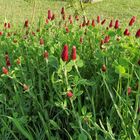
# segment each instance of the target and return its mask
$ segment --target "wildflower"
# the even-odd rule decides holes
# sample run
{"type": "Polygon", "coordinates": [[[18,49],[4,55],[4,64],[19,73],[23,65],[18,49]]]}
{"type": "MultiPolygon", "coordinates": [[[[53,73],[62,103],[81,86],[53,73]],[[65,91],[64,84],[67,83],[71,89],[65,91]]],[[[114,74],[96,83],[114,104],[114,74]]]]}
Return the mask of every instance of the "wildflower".
{"type": "Polygon", "coordinates": [[[80,38],[80,44],[84,43],[83,42],[83,38],[81,36],[80,38]]]}
{"type": "Polygon", "coordinates": [[[16,62],[19,66],[21,63],[20,58],[18,58],[16,62]]]}
{"type": "Polygon", "coordinates": [[[109,26],[110,29],[113,25],[113,20],[111,20],[109,26]]]}
{"type": "Polygon", "coordinates": [[[8,74],[8,69],[7,69],[4,67],[2,67],[2,70],[4,74],[8,74]]]}
{"type": "Polygon", "coordinates": [[[62,52],[61,57],[63,61],[68,61],[68,45],[64,45],[63,51],[62,52]]]}
{"type": "Polygon", "coordinates": [[[69,92],[68,90],[67,95],[70,99],[73,95],[74,94],[70,91],[69,92]]]}
{"type": "Polygon", "coordinates": [[[69,19],[70,24],[74,23],[73,22],[73,20],[71,19],[69,19]]]}
{"type": "Polygon", "coordinates": [[[140,28],[136,33],[135,37],[136,35],[136,38],[140,38],[140,28]]]}
{"type": "Polygon", "coordinates": [[[130,21],[129,24],[129,26],[132,26],[136,20],[136,18],[137,17],[133,16],[130,21]]]}
{"type": "Polygon", "coordinates": [[[102,26],[106,21],[106,19],[104,19],[101,23],[102,26]]]}
{"type": "Polygon", "coordinates": [[[4,23],[4,28],[7,28],[7,23],[4,23]]]}
{"type": "Polygon", "coordinates": [[[15,43],[17,43],[17,40],[15,39],[12,41],[15,43]]]}
{"type": "Polygon", "coordinates": [[[86,21],[84,20],[82,24],[82,28],[83,27],[86,25],[86,21]]]}
{"type": "Polygon", "coordinates": [[[127,90],[128,95],[132,94],[131,93],[131,87],[128,87],[127,90]]]}
{"type": "Polygon", "coordinates": [[[116,19],[114,28],[117,29],[119,28],[119,21],[117,20],[116,19]]]}
{"type": "Polygon", "coordinates": [[[51,10],[48,10],[48,19],[51,20],[52,16],[51,10]]]}
{"type": "Polygon", "coordinates": [[[48,53],[45,49],[44,55],[43,53],[45,59],[48,59],[48,53]]]}
{"type": "Polygon", "coordinates": [[[61,13],[62,15],[65,14],[64,6],[63,8],[62,6],[61,13]]]}
{"type": "Polygon", "coordinates": [[[90,25],[90,21],[89,20],[86,22],[86,26],[89,26],[90,25]]]}
{"type": "Polygon", "coordinates": [[[46,18],[46,24],[50,23],[49,22],[48,18],[47,20],[46,18]]]}
{"type": "Polygon", "coordinates": [[[95,22],[96,21],[92,20],[92,26],[95,27],[95,22]]]}
{"type": "Polygon", "coordinates": [[[11,24],[9,22],[7,26],[8,26],[9,29],[11,26],[11,24]]]}
{"type": "Polygon", "coordinates": [[[74,45],[72,48],[71,58],[72,60],[76,60],[76,47],[74,45]]]}
{"type": "Polygon", "coordinates": [[[10,67],[11,65],[8,53],[6,51],[5,56],[5,58],[7,67],[10,67]]]}
{"type": "Polygon", "coordinates": [[[100,16],[97,16],[97,23],[100,23],[100,16]]]}
{"type": "Polygon", "coordinates": [[[51,20],[54,20],[55,19],[55,15],[53,14],[51,18],[51,20]]]}
{"type": "Polygon", "coordinates": [[[40,45],[44,45],[44,41],[41,37],[40,40],[40,45]]]}
{"type": "Polygon", "coordinates": [[[126,36],[129,36],[130,34],[129,30],[127,28],[124,32],[125,37],[126,36]]]}
{"type": "Polygon", "coordinates": [[[66,33],[70,32],[69,31],[68,27],[64,28],[66,29],[66,33]]]}
{"type": "Polygon", "coordinates": [[[79,19],[78,14],[77,16],[76,14],[75,18],[78,22],[79,19]]]}
{"type": "Polygon", "coordinates": [[[4,34],[2,33],[4,32],[0,31],[0,36],[4,34]]]}
{"type": "Polygon", "coordinates": [[[27,19],[24,24],[24,27],[28,28],[29,24],[29,21],[27,19]]]}
{"type": "Polygon", "coordinates": [[[108,35],[109,36],[105,36],[104,43],[108,43],[110,40],[110,36],[108,35]]]}
{"type": "Polygon", "coordinates": [[[64,13],[62,16],[63,21],[64,20],[66,19],[66,15],[64,13]]]}
{"type": "Polygon", "coordinates": [[[105,64],[103,64],[102,67],[102,72],[106,72],[106,68],[107,69],[105,64]]]}

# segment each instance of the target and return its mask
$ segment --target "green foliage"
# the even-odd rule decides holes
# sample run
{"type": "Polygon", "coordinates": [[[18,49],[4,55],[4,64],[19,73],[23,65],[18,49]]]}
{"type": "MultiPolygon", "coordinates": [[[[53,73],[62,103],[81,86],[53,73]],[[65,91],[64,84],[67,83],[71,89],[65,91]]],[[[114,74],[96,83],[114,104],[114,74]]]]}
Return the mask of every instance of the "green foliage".
{"type": "Polygon", "coordinates": [[[66,139],[81,140],[104,139],[113,140],[118,139],[122,140],[129,139],[138,139],[140,130],[139,126],[140,90],[139,83],[140,85],[140,43],[139,38],[134,37],[136,32],[133,27],[129,27],[129,31],[131,32],[131,36],[124,36],[124,32],[125,28],[122,24],[119,29],[111,28],[107,29],[109,21],[108,19],[103,26],[95,21],[95,27],[91,24],[92,19],[89,19],[90,23],[79,27],[83,21],[83,17],[79,16],[80,20],[76,20],[74,15],[72,18],[72,24],[67,17],[65,20],[60,16],[50,20],[40,18],[35,27],[30,20],[26,24],[20,24],[20,26],[3,27],[0,38],[0,69],[1,67],[0,76],[0,127],[1,131],[0,136],[1,139],[20,139],[24,140],[28,139],[55,140],[66,139]],[[101,45],[101,40],[105,40],[106,36],[110,36],[109,41],[101,45]],[[76,46],[76,59],[72,54],[73,46],[76,46]],[[68,46],[68,53],[62,50],[66,43],[68,46]],[[62,59],[62,53],[68,55],[69,59],[62,59]],[[66,31],[66,26],[70,30],[66,31]],[[11,65],[9,67],[9,60],[11,65]]]}

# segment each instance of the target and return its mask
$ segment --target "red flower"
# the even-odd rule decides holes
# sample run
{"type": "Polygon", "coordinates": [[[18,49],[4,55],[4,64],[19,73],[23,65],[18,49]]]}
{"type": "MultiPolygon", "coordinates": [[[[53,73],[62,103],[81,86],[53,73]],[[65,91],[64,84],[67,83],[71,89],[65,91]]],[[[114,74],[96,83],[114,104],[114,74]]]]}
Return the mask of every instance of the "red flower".
{"type": "Polygon", "coordinates": [[[5,56],[5,58],[7,67],[10,67],[11,65],[8,53],[6,51],[5,56]]]}
{"type": "Polygon", "coordinates": [[[71,58],[72,60],[76,60],[76,47],[74,45],[72,48],[71,58]]]}
{"type": "Polygon", "coordinates": [[[36,31],[36,32],[40,32],[40,31],[39,27],[36,31]]]}
{"type": "Polygon", "coordinates": [[[8,28],[12,27],[11,26],[9,22],[8,24],[8,28]]]}
{"type": "Polygon", "coordinates": [[[110,28],[113,27],[113,20],[111,20],[109,26],[110,28]]]}
{"type": "Polygon", "coordinates": [[[86,21],[84,20],[82,24],[82,28],[83,27],[86,25],[86,21]]]}
{"type": "Polygon", "coordinates": [[[44,56],[45,57],[43,58],[48,59],[48,53],[45,49],[44,56]]]}
{"type": "Polygon", "coordinates": [[[73,22],[73,20],[71,19],[69,19],[70,24],[74,23],[73,22]]]}
{"type": "Polygon", "coordinates": [[[0,36],[3,35],[3,32],[0,31],[0,36]]]}
{"type": "Polygon", "coordinates": [[[108,43],[110,40],[110,36],[105,36],[104,43],[108,43]]]}
{"type": "Polygon", "coordinates": [[[129,24],[129,26],[132,26],[136,20],[136,18],[137,17],[133,16],[130,21],[129,24]]]}
{"type": "Polygon", "coordinates": [[[48,10],[48,19],[51,20],[52,16],[51,10],[48,10]]]}
{"type": "Polygon", "coordinates": [[[76,14],[75,18],[78,22],[79,19],[78,14],[77,16],[76,14]]]}
{"type": "Polygon", "coordinates": [[[119,28],[119,21],[117,20],[116,19],[114,28],[117,29],[119,28]]]}
{"type": "Polygon", "coordinates": [[[105,64],[103,65],[102,66],[102,72],[106,72],[106,68],[107,69],[105,64]]]}
{"type": "Polygon", "coordinates": [[[68,61],[68,45],[64,45],[63,51],[62,52],[61,57],[63,61],[68,61]]]}
{"type": "Polygon", "coordinates": [[[129,30],[127,28],[124,32],[125,37],[126,36],[129,36],[130,34],[129,30]]]}
{"type": "Polygon", "coordinates": [[[92,20],[92,26],[95,27],[95,22],[96,21],[92,20]]]}
{"type": "Polygon", "coordinates": [[[18,58],[16,62],[19,66],[21,63],[20,58],[18,58]]]}
{"type": "Polygon", "coordinates": [[[101,23],[102,26],[106,21],[106,19],[104,19],[101,23]]]}
{"type": "Polygon", "coordinates": [[[32,35],[35,36],[35,32],[32,31],[32,35]]]}
{"type": "Polygon", "coordinates": [[[97,23],[100,23],[100,16],[97,16],[97,23]]]}
{"type": "Polygon", "coordinates": [[[17,43],[17,40],[15,39],[12,41],[15,43],[17,43]]]}
{"type": "Polygon", "coordinates": [[[44,41],[41,37],[40,41],[40,45],[44,45],[44,41]]]}
{"type": "Polygon", "coordinates": [[[90,21],[88,20],[86,24],[86,26],[89,26],[90,25],[90,21]]]}
{"type": "Polygon", "coordinates": [[[128,95],[132,94],[131,93],[131,87],[128,87],[127,90],[128,95]]]}
{"type": "Polygon", "coordinates": [[[66,29],[66,33],[70,32],[69,31],[68,27],[64,28],[66,29]]]}
{"type": "Polygon", "coordinates": [[[7,69],[4,67],[2,67],[2,70],[4,74],[8,74],[8,69],[7,69]]]}
{"type": "Polygon", "coordinates": [[[70,91],[69,92],[68,90],[67,95],[70,99],[73,95],[74,94],[70,91]]]}
{"type": "Polygon", "coordinates": [[[7,28],[7,23],[4,23],[4,27],[7,28]]]}
{"type": "Polygon", "coordinates": [[[27,19],[24,24],[24,27],[28,28],[29,24],[29,21],[27,19]]]}
{"type": "Polygon", "coordinates": [[[135,37],[136,35],[136,38],[139,38],[140,36],[140,28],[136,33],[135,37]]]}
{"type": "Polygon", "coordinates": [[[84,43],[83,42],[83,38],[81,36],[80,38],[80,44],[84,43]]]}
{"type": "Polygon", "coordinates": [[[49,22],[48,18],[47,20],[46,18],[46,24],[50,23],[49,22]]]}
{"type": "Polygon", "coordinates": [[[51,20],[54,20],[55,19],[55,15],[53,14],[51,18],[51,20]]]}
{"type": "Polygon", "coordinates": [[[65,14],[64,6],[63,8],[62,6],[61,13],[62,15],[65,14]]]}

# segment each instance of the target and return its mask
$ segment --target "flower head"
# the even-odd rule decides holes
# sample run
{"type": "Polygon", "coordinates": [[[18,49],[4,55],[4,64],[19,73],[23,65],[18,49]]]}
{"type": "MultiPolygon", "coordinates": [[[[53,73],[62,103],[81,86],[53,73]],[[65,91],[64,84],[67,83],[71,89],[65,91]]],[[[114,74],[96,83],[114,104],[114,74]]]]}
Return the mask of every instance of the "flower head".
{"type": "Polygon", "coordinates": [[[68,61],[68,45],[65,44],[63,48],[63,50],[61,56],[62,60],[64,61],[68,61]]]}
{"type": "Polygon", "coordinates": [[[132,26],[136,20],[136,18],[137,17],[133,16],[130,21],[129,24],[129,26],[132,26]]]}
{"type": "Polygon", "coordinates": [[[136,33],[135,37],[136,35],[136,38],[140,38],[140,28],[136,33]]]}
{"type": "Polygon", "coordinates": [[[71,58],[72,60],[76,60],[76,47],[74,45],[72,48],[71,58]]]}
{"type": "Polygon", "coordinates": [[[117,29],[119,28],[119,20],[117,20],[116,19],[114,28],[117,29]]]}
{"type": "Polygon", "coordinates": [[[70,91],[67,92],[67,97],[71,98],[73,95],[74,94],[70,91]]]}
{"type": "Polygon", "coordinates": [[[4,67],[2,67],[2,69],[3,73],[7,75],[8,73],[8,69],[4,67]]]}

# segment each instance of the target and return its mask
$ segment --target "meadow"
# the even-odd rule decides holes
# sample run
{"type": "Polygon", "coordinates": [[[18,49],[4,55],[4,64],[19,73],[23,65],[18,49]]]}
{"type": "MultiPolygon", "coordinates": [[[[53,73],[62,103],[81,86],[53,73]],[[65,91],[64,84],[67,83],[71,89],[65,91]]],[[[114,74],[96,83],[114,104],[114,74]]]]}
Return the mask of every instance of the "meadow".
{"type": "Polygon", "coordinates": [[[0,97],[0,139],[3,140],[86,140],[140,140],[140,55],[140,15],[139,8],[140,4],[139,0],[131,1],[133,0],[106,0],[93,4],[84,4],[85,9],[86,19],[82,17],[82,11],[79,15],[75,13],[76,7],[68,8],[68,3],[63,1],[39,1],[34,5],[25,1],[19,0],[0,0],[1,21],[0,30],[0,97]]]}

